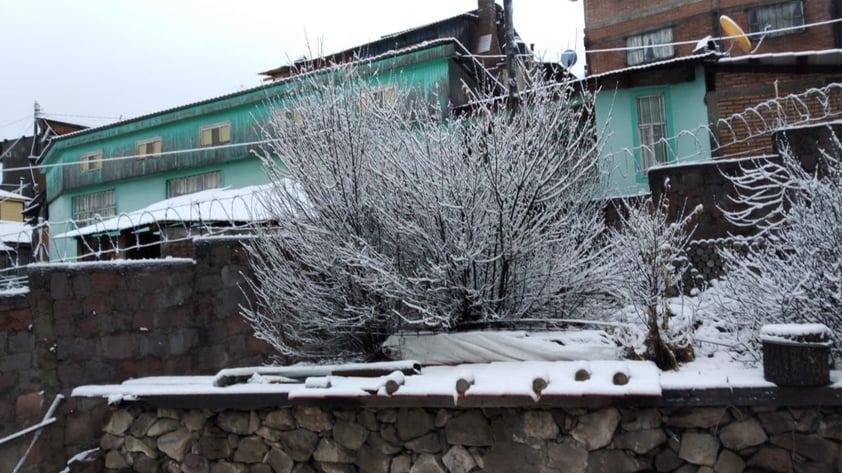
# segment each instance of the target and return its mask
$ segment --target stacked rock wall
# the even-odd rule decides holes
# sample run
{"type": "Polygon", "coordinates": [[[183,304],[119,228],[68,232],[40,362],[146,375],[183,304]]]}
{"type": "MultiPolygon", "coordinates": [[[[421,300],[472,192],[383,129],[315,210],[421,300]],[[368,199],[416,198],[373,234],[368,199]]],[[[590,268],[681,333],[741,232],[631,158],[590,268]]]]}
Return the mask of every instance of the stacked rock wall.
{"type": "Polygon", "coordinates": [[[361,472],[380,473],[555,472],[740,472],[745,471],[804,472],[838,472],[842,434],[842,409],[807,409],[708,407],[682,408],[624,407],[534,409],[530,408],[440,409],[433,408],[329,409],[303,405],[272,410],[246,411],[177,410],[129,405],[113,410],[102,438],[102,462],[107,471],[211,473],[260,473],[361,472]]]}

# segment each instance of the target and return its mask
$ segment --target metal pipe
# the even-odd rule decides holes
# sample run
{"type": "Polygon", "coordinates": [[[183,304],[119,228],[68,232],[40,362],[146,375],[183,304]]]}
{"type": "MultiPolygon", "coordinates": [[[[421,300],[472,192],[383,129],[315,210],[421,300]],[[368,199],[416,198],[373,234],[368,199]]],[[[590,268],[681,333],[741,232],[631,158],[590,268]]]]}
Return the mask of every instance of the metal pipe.
{"type": "MultiPolygon", "coordinates": [[[[30,453],[39,439],[44,427],[43,425],[35,434],[28,448],[11,473],[18,473],[30,453]]],[[[56,396],[53,402],[44,417],[42,424],[46,422],[49,418],[53,420],[49,423],[55,422],[55,418],[52,417],[59,403],[65,398],[60,392],[56,396]]]]}
{"type": "Polygon", "coordinates": [[[55,422],[56,418],[53,417],[45,420],[40,423],[26,428],[22,430],[1,439],[0,440],[0,445],[1,445],[7,442],[23,436],[33,431],[38,430],[51,424],[55,422]]]}

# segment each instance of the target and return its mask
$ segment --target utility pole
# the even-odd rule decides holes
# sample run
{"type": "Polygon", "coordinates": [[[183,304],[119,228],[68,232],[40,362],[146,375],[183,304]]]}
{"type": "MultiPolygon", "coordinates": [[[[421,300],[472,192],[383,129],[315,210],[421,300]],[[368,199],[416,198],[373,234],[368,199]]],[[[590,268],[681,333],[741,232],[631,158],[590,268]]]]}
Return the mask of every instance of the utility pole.
{"type": "Polygon", "coordinates": [[[508,94],[507,107],[511,115],[516,114],[519,108],[519,102],[520,100],[518,87],[517,62],[515,47],[515,39],[513,23],[512,0],[504,0],[505,39],[506,45],[506,65],[508,76],[508,94]]]}
{"type": "Polygon", "coordinates": [[[39,147],[38,133],[39,131],[38,126],[38,122],[41,115],[41,108],[39,103],[35,100],[34,105],[33,138],[33,145],[31,151],[31,155],[38,156],[40,152],[39,147]]]}

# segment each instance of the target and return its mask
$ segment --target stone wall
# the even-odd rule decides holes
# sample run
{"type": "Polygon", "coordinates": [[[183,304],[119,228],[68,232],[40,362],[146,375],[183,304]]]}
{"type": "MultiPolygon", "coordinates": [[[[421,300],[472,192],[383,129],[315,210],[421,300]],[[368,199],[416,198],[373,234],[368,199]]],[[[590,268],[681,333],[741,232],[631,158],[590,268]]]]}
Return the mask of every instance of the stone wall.
{"type": "Polygon", "coordinates": [[[799,472],[839,472],[842,435],[842,408],[795,409],[719,407],[626,407],[534,409],[530,408],[441,409],[429,408],[385,408],[326,409],[305,405],[258,411],[181,410],[128,405],[112,410],[100,442],[102,463],[108,471],[215,473],[366,472],[370,473],[565,472],[710,472],[735,473],[744,471],[799,472]]]}
{"type": "MultiPolygon", "coordinates": [[[[223,367],[263,364],[271,350],[253,337],[249,327],[239,314],[239,304],[246,302],[239,286],[243,279],[241,273],[248,271],[247,257],[237,239],[214,238],[194,240],[192,259],[34,265],[29,267],[30,293],[0,297],[0,438],[39,422],[57,393],[66,396],[78,385],[122,382],[129,378],[154,375],[190,375],[213,374],[223,367]]],[[[69,398],[59,405],[57,423],[46,429],[25,471],[59,471],[71,455],[95,446],[106,410],[104,403],[69,398]]],[[[30,435],[0,446],[0,471],[10,471],[28,445],[30,435]]]]}
{"type": "Polygon", "coordinates": [[[667,194],[670,205],[670,219],[674,220],[701,204],[704,210],[695,221],[695,229],[693,239],[711,239],[752,234],[753,230],[732,225],[727,220],[722,210],[737,210],[732,198],[738,195],[727,176],[739,175],[742,167],[756,166],[759,161],[748,159],[736,161],[712,161],[655,168],[649,171],[649,185],[654,198],[657,199],[666,192],[664,184],[668,179],[669,187],[667,194]]]}

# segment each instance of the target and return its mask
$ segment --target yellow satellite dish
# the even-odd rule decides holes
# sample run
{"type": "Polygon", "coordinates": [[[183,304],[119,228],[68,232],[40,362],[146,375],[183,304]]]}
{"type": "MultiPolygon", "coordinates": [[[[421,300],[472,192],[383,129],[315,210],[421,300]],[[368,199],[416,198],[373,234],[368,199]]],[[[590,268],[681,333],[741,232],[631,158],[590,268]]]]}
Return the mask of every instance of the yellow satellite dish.
{"type": "Polygon", "coordinates": [[[720,24],[723,32],[727,37],[731,37],[736,45],[745,53],[749,53],[751,50],[751,45],[750,41],[744,32],[736,22],[726,15],[722,15],[720,18],[720,24]]]}

